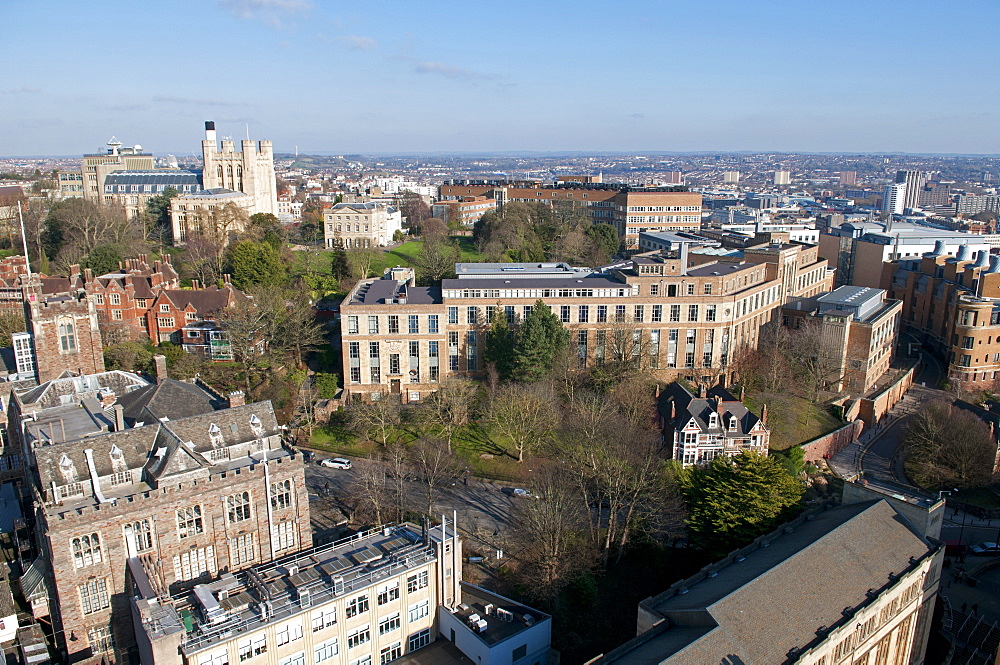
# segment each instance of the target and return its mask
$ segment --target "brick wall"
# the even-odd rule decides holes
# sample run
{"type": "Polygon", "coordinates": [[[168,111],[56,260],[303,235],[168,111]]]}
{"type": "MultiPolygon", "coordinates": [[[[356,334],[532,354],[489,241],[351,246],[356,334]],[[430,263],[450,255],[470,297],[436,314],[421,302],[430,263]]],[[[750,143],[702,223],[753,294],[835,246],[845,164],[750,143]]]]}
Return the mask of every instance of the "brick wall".
{"type": "Polygon", "coordinates": [[[860,421],[853,421],[832,432],[812,440],[801,445],[805,453],[804,460],[809,461],[817,461],[821,459],[828,459],[845,448],[857,439],[864,428],[864,424],[860,421]]]}

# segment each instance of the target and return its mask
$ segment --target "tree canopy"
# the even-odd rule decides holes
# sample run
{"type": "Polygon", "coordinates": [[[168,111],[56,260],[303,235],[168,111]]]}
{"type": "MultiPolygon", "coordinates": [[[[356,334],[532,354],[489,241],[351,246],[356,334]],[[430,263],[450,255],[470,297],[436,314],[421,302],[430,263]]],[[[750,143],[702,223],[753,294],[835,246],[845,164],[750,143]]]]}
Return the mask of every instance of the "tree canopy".
{"type": "Polygon", "coordinates": [[[550,372],[558,355],[567,348],[569,341],[569,333],[547,305],[540,298],[525,317],[519,328],[513,351],[513,360],[512,375],[516,380],[530,382],[539,380],[550,372]]]}
{"type": "Polygon", "coordinates": [[[686,470],[681,477],[682,492],[689,511],[687,523],[690,540],[696,547],[721,555],[748,543],[791,516],[804,491],[803,485],[787,473],[779,460],[748,451],[733,457],[718,457],[706,467],[686,470]]]}

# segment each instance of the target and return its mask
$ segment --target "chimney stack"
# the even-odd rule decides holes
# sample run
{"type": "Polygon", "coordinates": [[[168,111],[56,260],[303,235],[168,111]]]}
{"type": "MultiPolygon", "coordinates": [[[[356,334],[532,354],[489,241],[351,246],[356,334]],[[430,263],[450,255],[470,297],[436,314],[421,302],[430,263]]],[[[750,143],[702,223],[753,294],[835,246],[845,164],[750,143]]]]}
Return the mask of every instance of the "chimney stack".
{"type": "Polygon", "coordinates": [[[161,354],[157,354],[153,356],[153,358],[157,382],[157,383],[161,383],[168,378],[166,356],[161,354]]]}
{"type": "Polygon", "coordinates": [[[228,397],[229,407],[231,408],[233,407],[245,405],[245,393],[242,391],[234,391],[229,393],[228,397]]]}
{"type": "Polygon", "coordinates": [[[115,422],[115,431],[117,432],[122,431],[126,429],[123,411],[123,407],[119,404],[114,404],[112,408],[114,412],[115,422]]]}
{"type": "Polygon", "coordinates": [[[741,403],[744,402],[745,396],[745,388],[741,385],[739,399],[741,403]]]}
{"type": "Polygon", "coordinates": [[[768,411],[767,406],[765,403],[762,407],[762,410],[760,419],[762,424],[766,426],[768,418],[768,411]]]}

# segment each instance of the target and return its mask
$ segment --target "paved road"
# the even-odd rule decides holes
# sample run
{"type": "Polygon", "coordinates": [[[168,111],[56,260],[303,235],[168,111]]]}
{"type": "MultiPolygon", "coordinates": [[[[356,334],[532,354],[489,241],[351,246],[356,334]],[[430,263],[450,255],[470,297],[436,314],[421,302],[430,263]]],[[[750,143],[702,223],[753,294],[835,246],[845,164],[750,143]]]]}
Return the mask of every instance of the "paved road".
{"type": "MultiPolygon", "coordinates": [[[[529,500],[510,497],[500,491],[502,484],[470,478],[467,485],[459,481],[454,485],[440,488],[434,506],[436,512],[458,512],[459,528],[469,533],[482,533],[491,534],[501,530],[508,518],[513,501],[529,500]]],[[[353,468],[349,470],[332,469],[320,466],[314,461],[306,464],[305,475],[309,493],[321,500],[312,499],[314,504],[319,503],[328,496],[333,502],[345,506],[345,499],[349,496],[351,484],[365,466],[378,463],[368,460],[353,460],[353,468]]],[[[420,481],[407,482],[407,498],[411,505],[420,506],[425,503],[424,486],[420,481]]]]}

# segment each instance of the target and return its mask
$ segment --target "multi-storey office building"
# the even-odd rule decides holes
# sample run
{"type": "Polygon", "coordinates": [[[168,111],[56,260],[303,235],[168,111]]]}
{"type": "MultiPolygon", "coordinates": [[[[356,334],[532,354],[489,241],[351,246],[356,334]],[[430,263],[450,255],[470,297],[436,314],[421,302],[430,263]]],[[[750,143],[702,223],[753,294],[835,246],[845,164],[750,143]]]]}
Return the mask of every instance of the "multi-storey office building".
{"type": "Polygon", "coordinates": [[[822,345],[827,387],[834,391],[848,390],[858,393],[866,393],[889,368],[895,352],[903,303],[899,300],[887,299],[885,290],[866,287],[842,286],[833,291],[814,298],[795,300],[782,308],[782,323],[792,328],[801,328],[806,321],[815,322],[822,345]]]}
{"type": "Polygon", "coordinates": [[[37,605],[49,607],[57,643],[69,662],[130,661],[135,645],[129,606],[133,580],[143,575],[158,593],[174,593],[209,579],[218,571],[234,572],[311,545],[308,508],[301,456],[283,446],[270,402],[245,404],[242,392],[224,398],[203,386],[163,379],[156,384],[120,371],[51,380],[27,392],[14,393],[9,406],[8,436],[23,456],[25,476],[36,505],[35,528],[38,556],[25,573],[37,595],[49,599],[37,605]]]}
{"type": "Polygon", "coordinates": [[[137,596],[133,603],[142,662],[151,665],[210,665],[250,660],[261,665],[347,664],[384,665],[423,648],[443,636],[475,662],[485,665],[541,665],[547,662],[551,621],[549,616],[462,582],[462,542],[450,522],[427,530],[409,524],[381,527],[335,543],[295,553],[271,564],[256,566],[238,574],[227,573],[181,594],[161,595],[145,580],[139,580],[137,596]]]}
{"type": "Polygon", "coordinates": [[[702,194],[680,191],[674,187],[651,188],[633,188],[627,185],[608,183],[584,184],[570,183],[555,187],[532,183],[518,183],[485,182],[474,184],[445,184],[440,187],[440,196],[447,201],[473,196],[487,196],[497,199],[499,207],[508,202],[531,202],[552,205],[581,206],[588,211],[593,221],[614,224],[627,251],[636,251],[639,246],[639,233],[643,231],[696,231],[701,227],[702,194]]]}
{"type": "Polygon", "coordinates": [[[154,170],[150,171],[117,171],[104,176],[103,199],[105,203],[116,203],[122,206],[131,220],[146,211],[148,202],[152,197],[161,195],[169,188],[176,190],[181,196],[201,191],[201,174],[193,171],[169,170],[154,170]]]}
{"type": "Polygon", "coordinates": [[[569,330],[579,368],[638,354],[640,364],[666,380],[681,377],[712,384],[727,373],[733,352],[743,346],[755,346],[759,328],[776,317],[777,310],[789,298],[813,295],[831,289],[832,273],[813,247],[774,243],[746,249],[738,260],[690,266],[684,245],[680,251],[643,254],[601,271],[571,267],[565,264],[457,264],[457,279],[444,279],[440,287],[416,287],[411,269],[390,269],[382,279],[360,281],[342,303],[344,387],[349,396],[378,397],[386,393],[401,394],[404,401],[418,401],[448,376],[480,374],[486,369],[482,360],[484,329],[497,313],[516,323],[541,299],[569,330]]]}
{"type": "Polygon", "coordinates": [[[959,383],[962,387],[984,386],[1000,377],[1000,257],[981,250],[975,254],[969,245],[960,246],[956,255],[949,255],[942,241],[934,250],[919,258],[903,259],[883,264],[883,286],[892,297],[903,301],[902,325],[920,339],[924,346],[946,362],[948,380],[959,383]]]}
{"type": "Polygon", "coordinates": [[[886,500],[855,503],[809,513],[737,551],[639,604],[636,638],[592,662],[599,665],[646,663],[685,665],[696,663],[742,663],[746,665],[771,665],[778,663],[805,665],[875,664],[880,665],[923,665],[944,558],[944,548],[938,541],[927,538],[886,500]],[[774,607],[781,607],[782,620],[774,620],[774,607]],[[816,588],[816,579],[823,579],[822,591],[816,588]]]}
{"type": "Polygon", "coordinates": [[[124,147],[121,141],[113,137],[107,143],[108,147],[106,152],[84,155],[81,164],[82,192],[84,198],[96,201],[104,200],[105,193],[105,180],[108,175],[117,171],[150,171],[156,168],[153,155],[142,150],[141,146],[124,147]]]}

